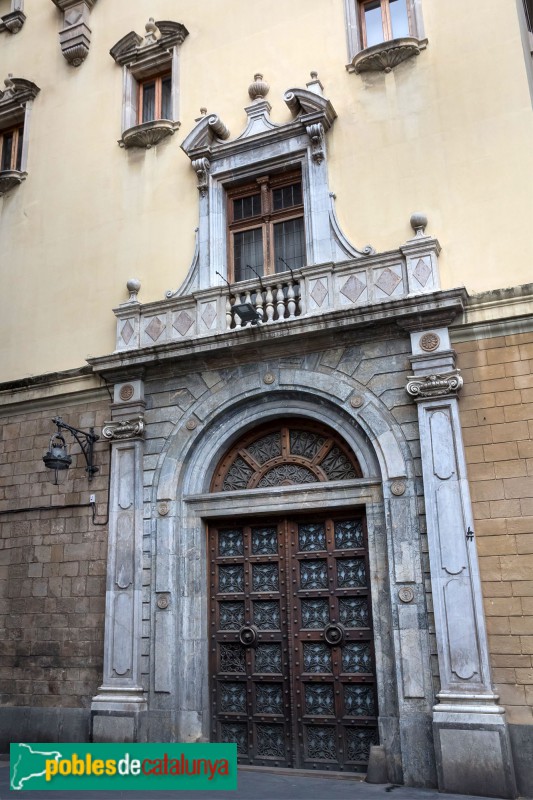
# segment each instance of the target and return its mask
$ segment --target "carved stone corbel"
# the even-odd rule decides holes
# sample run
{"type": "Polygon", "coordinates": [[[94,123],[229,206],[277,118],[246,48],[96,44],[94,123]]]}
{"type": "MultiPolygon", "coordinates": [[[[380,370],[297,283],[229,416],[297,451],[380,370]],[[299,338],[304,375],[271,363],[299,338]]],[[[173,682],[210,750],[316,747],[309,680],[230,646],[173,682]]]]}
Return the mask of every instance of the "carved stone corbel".
{"type": "Polygon", "coordinates": [[[131,419],[127,419],[105,422],[102,431],[103,438],[109,440],[123,440],[143,437],[145,428],[143,415],[140,414],[131,419]]]}
{"type": "Polygon", "coordinates": [[[210,161],[206,158],[200,158],[192,161],[192,167],[197,174],[198,182],[197,187],[202,197],[206,195],[208,188],[208,175],[210,167],[210,161]]]}
{"type": "Polygon", "coordinates": [[[325,156],[324,148],[325,134],[323,125],[320,122],[315,124],[312,124],[306,127],[306,131],[311,141],[312,153],[312,160],[319,164],[324,160],[325,156]]]}
{"type": "Polygon", "coordinates": [[[447,396],[456,396],[463,385],[463,379],[460,374],[460,370],[456,369],[448,373],[440,374],[434,374],[420,377],[414,376],[408,376],[408,380],[406,390],[408,394],[418,400],[425,400],[447,396]]]}
{"type": "Polygon", "coordinates": [[[62,52],[68,63],[75,67],[80,66],[88,55],[92,32],[88,25],[88,20],[92,9],[97,0],[51,0],[63,13],[64,26],[59,35],[62,52]]]}
{"type": "Polygon", "coordinates": [[[11,11],[0,18],[0,32],[8,31],[11,34],[17,34],[21,29],[26,19],[26,16],[23,11],[24,0],[12,0],[11,5],[11,11]]]}

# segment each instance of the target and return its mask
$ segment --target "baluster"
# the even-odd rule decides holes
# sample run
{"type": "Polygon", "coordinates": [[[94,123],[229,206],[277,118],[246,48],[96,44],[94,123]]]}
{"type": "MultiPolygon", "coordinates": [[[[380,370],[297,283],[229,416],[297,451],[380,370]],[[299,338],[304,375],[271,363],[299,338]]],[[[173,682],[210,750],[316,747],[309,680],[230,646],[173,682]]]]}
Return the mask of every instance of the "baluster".
{"type": "Polygon", "coordinates": [[[231,298],[229,295],[226,299],[226,329],[231,329],[232,327],[233,316],[231,310],[232,306],[231,305],[231,298]]]}
{"type": "MultiPolygon", "coordinates": [[[[234,317],[235,329],[239,329],[242,328],[242,323],[241,319],[237,313],[234,313],[233,316],[234,317]]],[[[241,297],[240,293],[236,293],[238,294],[235,294],[235,301],[234,305],[238,305],[241,304],[241,297]]]]}
{"type": "Polygon", "coordinates": [[[263,322],[264,318],[263,307],[263,303],[262,288],[260,287],[257,291],[255,305],[257,312],[260,316],[259,322],[263,322]]]}
{"type": "Polygon", "coordinates": [[[267,318],[266,322],[269,323],[273,321],[274,311],[273,294],[271,285],[268,285],[266,293],[266,310],[267,318]]]}
{"type": "Polygon", "coordinates": [[[302,315],[302,288],[304,284],[303,282],[301,283],[297,283],[298,291],[297,305],[298,315],[302,315]]]}
{"type": "MultiPolygon", "coordinates": [[[[247,289],[245,293],[245,298],[244,302],[253,306],[251,296],[251,290],[247,289]]],[[[250,327],[251,326],[251,322],[246,323],[246,327],[250,327]]]]}
{"type": "Polygon", "coordinates": [[[278,282],[277,287],[277,308],[278,320],[283,320],[285,315],[285,299],[283,291],[283,284],[278,282]]]}
{"type": "Polygon", "coordinates": [[[293,319],[295,316],[296,305],[295,298],[294,286],[294,282],[291,278],[288,282],[287,302],[289,314],[289,319],[293,319]]]}

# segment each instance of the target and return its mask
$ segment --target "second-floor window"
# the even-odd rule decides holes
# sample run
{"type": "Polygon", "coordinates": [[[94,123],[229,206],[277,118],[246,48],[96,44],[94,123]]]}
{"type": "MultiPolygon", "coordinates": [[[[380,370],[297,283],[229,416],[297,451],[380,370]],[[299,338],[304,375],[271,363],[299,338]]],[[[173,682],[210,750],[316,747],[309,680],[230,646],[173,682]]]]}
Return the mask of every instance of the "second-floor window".
{"type": "Polygon", "coordinates": [[[21,170],[22,160],[23,130],[23,126],[0,132],[0,171],[6,171],[21,170]]]}
{"type": "Polygon", "coordinates": [[[278,176],[260,177],[252,183],[228,191],[230,273],[232,281],[241,281],[255,278],[257,274],[263,276],[301,268],[306,264],[304,214],[301,174],[297,172],[278,176]]]}
{"type": "Polygon", "coordinates": [[[362,39],[361,46],[365,48],[391,40],[414,35],[413,24],[410,18],[410,10],[407,0],[363,0],[359,3],[360,27],[362,39]]]}
{"type": "Polygon", "coordinates": [[[172,78],[170,72],[164,75],[151,78],[143,81],[139,83],[138,112],[138,122],[143,123],[161,119],[172,120],[172,78]]]}

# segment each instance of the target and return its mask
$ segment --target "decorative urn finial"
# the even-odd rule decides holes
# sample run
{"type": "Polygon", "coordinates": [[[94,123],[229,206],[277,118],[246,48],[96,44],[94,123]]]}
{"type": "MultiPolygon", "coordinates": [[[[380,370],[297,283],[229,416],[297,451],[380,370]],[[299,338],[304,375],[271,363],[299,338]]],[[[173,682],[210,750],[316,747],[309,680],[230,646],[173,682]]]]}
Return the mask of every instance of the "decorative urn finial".
{"type": "Polygon", "coordinates": [[[263,75],[257,72],[254,76],[254,82],[249,86],[248,91],[250,97],[252,101],[261,100],[265,98],[269,91],[270,87],[268,83],[263,80],[263,75]]]}
{"type": "Polygon", "coordinates": [[[141,286],[140,280],[132,278],[127,281],[127,288],[130,293],[129,302],[138,302],[137,294],[140,290],[141,286]]]}
{"type": "Polygon", "coordinates": [[[153,43],[157,41],[161,38],[161,31],[157,26],[153,17],[151,17],[145,26],[146,35],[145,36],[144,45],[153,43]]]}
{"type": "Polygon", "coordinates": [[[428,219],[426,215],[421,212],[414,212],[410,218],[410,223],[416,237],[421,237],[425,235],[425,229],[428,223],[428,219]]]}

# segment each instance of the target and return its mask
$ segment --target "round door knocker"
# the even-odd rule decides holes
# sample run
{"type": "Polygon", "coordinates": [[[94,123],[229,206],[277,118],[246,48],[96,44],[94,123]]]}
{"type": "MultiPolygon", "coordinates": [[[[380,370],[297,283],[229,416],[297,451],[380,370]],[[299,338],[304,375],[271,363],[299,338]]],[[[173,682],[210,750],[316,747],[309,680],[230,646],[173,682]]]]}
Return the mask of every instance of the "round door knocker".
{"type": "Polygon", "coordinates": [[[345,631],[342,625],[337,623],[329,623],[324,629],[324,637],[327,644],[331,646],[339,646],[343,644],[345,637],[345,631]]]}
{"type": "Polygon", "coordinates": [[[245,625],[240,629],[239,634],[239,640],[242,645],[248,647],[254,646],[256,644],[257,636],[257,628],[252,625],[249,626],[245,625]]]}

